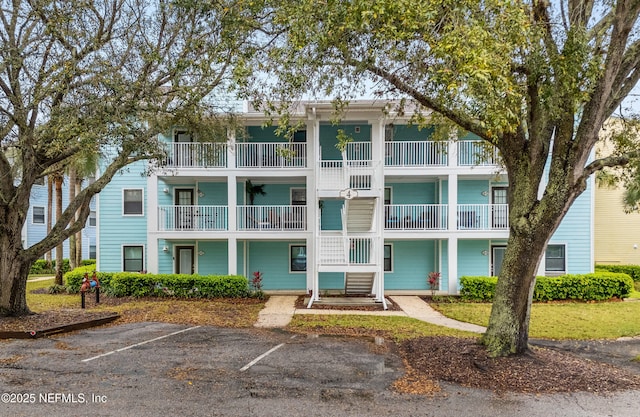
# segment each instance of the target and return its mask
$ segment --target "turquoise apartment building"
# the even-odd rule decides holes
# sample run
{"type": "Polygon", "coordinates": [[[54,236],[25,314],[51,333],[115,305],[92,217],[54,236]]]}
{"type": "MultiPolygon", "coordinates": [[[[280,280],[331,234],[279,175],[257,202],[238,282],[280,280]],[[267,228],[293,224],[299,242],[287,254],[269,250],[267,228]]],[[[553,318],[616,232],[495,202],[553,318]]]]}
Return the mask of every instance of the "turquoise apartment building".
{"type": "MultiPolygon", "coordinates": [[[[399,293],[421,294],[431,290],[426,278],[430,272],[439,272],[438,294],[457,294],[461,275],[496,275],[499,271],[508,235],[507,179],[497,156],[471,135],[452,141],[434,141],[433,130],[410,125],[408,117],[383,110],[380,102],[363,101],[351,103],[337,126],[331,123],[332,105],[327,102],[308,102],[299,104],[293,115],[304,126],[289,140],[276,136],[274,127],[264,127],[265,116],[246,104],[242,115],[244,133],[223,138],[194,138],[187,128],[176,128],[159,137],[167,151],[164,160],[137,163],[116,177],[98,196],[97,263],[100,271],[146,271],[154,273],[237,274],[249,277],[256,271],[262,272],[264,290],[312,294],[312,303],[327,293],[367,294],[384,303],[384,294],[399,293]],[[342,152],[336,147],[339,128],[353,139],[342,152]],[[146,175],[150,163],[156,168],[146,175]]],[[[593,267],[593,185],[580,196],[549,243],[538,275],[591,272],[593,267]]]]}

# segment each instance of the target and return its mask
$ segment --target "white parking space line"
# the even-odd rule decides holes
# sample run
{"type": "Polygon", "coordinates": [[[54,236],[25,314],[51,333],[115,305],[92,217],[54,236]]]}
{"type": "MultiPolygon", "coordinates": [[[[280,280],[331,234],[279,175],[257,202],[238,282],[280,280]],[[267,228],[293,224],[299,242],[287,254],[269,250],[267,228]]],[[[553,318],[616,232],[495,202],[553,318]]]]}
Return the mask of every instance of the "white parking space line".
{"type": "Polygon", "coordinates": [[[92,357],[81,360],[81,362],[87,362],[103,357],[116,353],[124,351],[139,346],[159,340],[172,336],[192,330],[202,326],[195,326],[189,328],[180,330],[163,336],[158,337],[148,340],[124,347],[119,349],[108,352],[92,357]]]}
{"type": "MultiPolygon", "coordinates": [[[[259,356],[249,363],[241,368],[240,367],[240,372],[243,372],[247,370],[264,358],[278,349],[285,345],[287,343],[281,343],[259,356]]],[[[293,335],[290,339],[294,339],[297,335],[293,335]]]]}
{"type": "Polygon", "coordinates": [[[285,343],[281,343],[268,351],[259,356],[240,369],[240,372],[243,372],[247,370],[261,360],[281,347],[285,345],[285,343]]]}

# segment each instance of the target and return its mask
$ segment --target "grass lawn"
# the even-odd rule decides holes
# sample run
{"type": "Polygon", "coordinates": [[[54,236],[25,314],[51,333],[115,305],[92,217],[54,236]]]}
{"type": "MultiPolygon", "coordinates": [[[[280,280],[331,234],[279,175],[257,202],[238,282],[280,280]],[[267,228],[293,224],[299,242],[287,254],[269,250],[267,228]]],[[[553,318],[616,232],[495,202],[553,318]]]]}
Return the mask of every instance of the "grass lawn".
{"type": "Polygon", "coordinates": [[[456,330],[431,324],[407,317],[395,316],[338,315],[311,315],[299,314],[294,316],[289,326],[289,330],[305,333],[341,334],[371,336],[380,336],[398,341],[417,337],[430,336],[478,337],[478,334],[456,330]]]}
{"type": "MultiPolygon", "coordinates": [[[[532,307],[530,327],[530,337],[535,338],[562,339],[610,339],[627,336],[635,336],[640,335],[640,302],[628,302],[574,303],[534,303],[532,307]]],[[[488,325],[491,303],[441,303],[433,306],[445,315],[451,318],[484,326],[488,325]]]]}
{"type": "MultiPolygon", "coordinates": [[[[533,305],[529,337],[555,339],[606,339],[640,335],[640,301],[633,302],[575,303],[537,303],[533,305]]],[[[149,299],[105,299],[101,305],[90,307],[92,311],[114,311],[124,316],[118,322],[141,321],[156,321],[229,327],[252,327],[265,303],[254,299],[215,299],[211,300],[149,299]]],[[[433,325],[406,317],[390,316],[313,315],[295,315],[289,326],[290,330],[301,332],[359,335],[378,335],[399,340],[430,335],[475,337],[479,335],[433,325]]],[[[80,307],[80,296],[63,294],[54,295],[33,293],[36,289],[45,289],[52,285],[53,279],[27,283],[27,300],[29,308],[35,312],[59,309],[72,309],[80,307]]],[[[487,303],[441,303],[433,305],[445,315],[458,320],[487,326],[491,305],[487,303]]]]}
{"type": "MultiPolygon", "coordinates": [[[[185,300],[177,299],[109,299],[103,296],[101,305],[93,306],[94,295],[87,295],[87,304],[91,311],[111,311],[119,313],[122,317],[116,323],[144,321],[155,321],[173,323],[207,325],[226,327],[252,327],[256,321],[260,310],[264,307],[264,302],[256,299],[189,299],[185,300]]],[[[58,309],[75,309],[80,308],[80,294],[55,294],[57,295],[33,293],[34,290],[50,288],[54,279],[27,283],[27,305],[35,313],[58,309]]]]}

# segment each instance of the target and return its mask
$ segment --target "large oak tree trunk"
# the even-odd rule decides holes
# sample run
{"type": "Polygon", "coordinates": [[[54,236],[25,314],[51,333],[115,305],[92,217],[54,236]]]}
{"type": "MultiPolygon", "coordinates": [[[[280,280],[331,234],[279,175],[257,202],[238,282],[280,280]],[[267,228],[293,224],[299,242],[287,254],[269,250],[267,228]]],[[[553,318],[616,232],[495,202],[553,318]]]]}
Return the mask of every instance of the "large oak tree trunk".
{"type": "MultiPolygon", "coordinates": [[[[0,226],[3,232],[0,236],[0,316],[18,316],[30,314],[26,301],[26,284],[30,268],[34,259],[27,259],[22,246],[22,227],[24,223],[23,213],[6,207],[0,209],[0,226]]],[[[28,195],[16,198],[28,199],[28,195]]]]}
{"type": "Polygon", "coordinates": [[[528,351],[528,340],[531,300],[535,283],[535,278],[540,259],[531,259],[531,257],[543,252],[546,243],[545,239],[534,236],[512,235],[509,239],[496,289],[488,328],[482,339],[488,350],[492,356],[503,356],[511,354],[520,354],[528,351]]]}
{"type": "Polygon", "coordinates": [[[31,263],[20,260],[20,251],[13,248],[5,241],[2,245],[0,258],[0,278],[2,291],[0,293],[0,316],[21,316],[31,313],[27,306],[26,299],[26,285],[31,263]]]}

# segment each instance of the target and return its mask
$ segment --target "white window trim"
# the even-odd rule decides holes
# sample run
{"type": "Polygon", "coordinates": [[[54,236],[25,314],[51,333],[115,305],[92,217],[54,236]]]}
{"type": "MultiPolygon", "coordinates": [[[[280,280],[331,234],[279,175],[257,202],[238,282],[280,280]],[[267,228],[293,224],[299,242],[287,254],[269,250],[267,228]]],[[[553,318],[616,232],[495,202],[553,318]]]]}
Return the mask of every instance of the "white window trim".
{"type": "Polygon", "coordinates": [[[384,243],[383,246],[383,257],[382,261],[383,267],[383,273],[393,273],[394,271],[394,263],[395,265],[393,253],[394,255],[394,250],[393,243],[384,243]],[[384,246],[390,246],[390,251],[391,269],[389,270],[384,270],[384,246]]]}
{"type": "MultiPolygon", "coordinates": [[[[142,256],[142,270],[146,270],[146,245],[143,243],[124,243],[122,244],[121,245],[120,253],[121,261],[121,272],[125,272],[124,264],[125,260],[124,257],[124,247],[142,247],[143,251],[142,256]]],[[[97,251],[97,246],[96,249],[97,251]]]]}
{"type": "Polygon", "coordinates": [[[288,252],[287,256],[288,262],[288,267],[289,273],[294,274],[306,274],[308,269],[308,263],[307,261],[307,266],[305,270],[303,271],[295,271],[291,270],[292,258],[291,254],[291,250],[293,246],[304,246],[305,248],[305,252],[308,253],[307,250],[307,244],[305,243],[290,243],[288,246],[288,252]]]}
{"type": "Polygon", "coordinates": [[[31,224],[36,225],[46,225],[47,223],[47,214],[46,207],[42,206],[33,206],[31,214],[31,224]],[[43,210],[44,221],[40,223],[41,222],[34,222],[35,212],[35,208],[42,208],[43,210]]]}
{"type": "Polygon", "coordinates": [[[556,276],[563,275],[568,273],[569,253],[568,248],[568,244],[564,242],[549,242],[545,248],[544,257],[544,276],[556,276]],[[546,269],[546,250],[550,245],[557,246],[564,246],[564,271],[551,271],[546,269]]]}
{"type": "MultiPolygon", "coordinates": [[[[389,205],[393,204],[393,187],[391,186],[387,186],[385,185],[383,189],[383,197],[384,199],[385,190],[388,189],[389,189],[389,205]]],[[[386,204],[386,203],[387,202],[383,203],[386,204]]]]}
{"type": "MultiPolygon", "coordinates": [[[[89,215],[87,219],[87,223],[86,227],[88,227],[95,228],[97,224],[97,211],[95,210],[91,210],[89,215]],[[91,213],[95,214],[94,215],[93,219],[95,224],[93,225],[90,224],[91,217],[91,213]]],[[[144,203],[143,205],[143,212],[144,210],[144,203]]]]}
{"type": "Polygon", "coordinates": [[[122,216],[129,217],[143,217],[145,214],[144,205],[145,199],[144,188],[123,188],[121,193],[122,199],[121,198],[122,205],[121,210],[122,216]],[[139,189],[142,193],[141,201],[142,203],[142,213],[140,214],[126,214],[125,211],[124,207],[125,203],[125,191],[134,191],[139,189]]]}
{"type": "Polygon", "coordinates": [[[294,190],[297,191],[302,191],[305,195],[305,206],[307,205],[306,196],[306,188],[304,187],[291,187],[290,190],[290,205],[294,205],[293,200],[294,202],[293,197],[294,190]]]}

